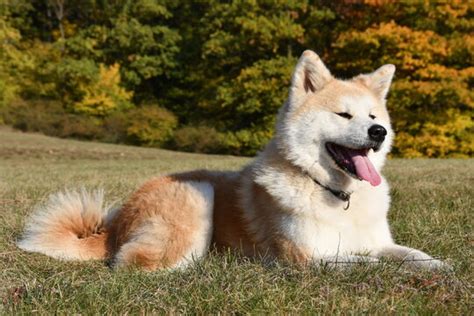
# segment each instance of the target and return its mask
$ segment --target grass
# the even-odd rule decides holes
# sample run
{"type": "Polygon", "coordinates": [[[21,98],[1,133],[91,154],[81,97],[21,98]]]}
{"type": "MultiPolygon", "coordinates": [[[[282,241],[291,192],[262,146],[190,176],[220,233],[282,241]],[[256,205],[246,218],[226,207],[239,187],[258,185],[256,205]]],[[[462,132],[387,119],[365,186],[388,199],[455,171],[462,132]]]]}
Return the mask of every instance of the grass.
{"type": "Polygon", "coordinates": [[[206,259],[183,271],[147,273],[136,271],[112,271],[102,262],[61,262],[42,255],[22,252],[14,246],[21,232],[25,218],[36,204],[44,200],[48,194],[67,187],[105,187],[108,200],[122,200],[144,180],[154,175],[197,168],[226,169],[238,169],[250,160],[244,158],[188,154],[161,150],[63,140],[32,134],[24,134],[2,129],[0,137],[0,313],[77,314],[198,313],[245,313],[340,314],[355,313],[386,314],[412,313],[431,314],[471,314],[473,309],[473,274],[472,269],[474,160],[390,160],[384,172],[392,186],[392,207],[390,218],[395,238],[398,242],[424,250],[434,256],[448,260],[454,267],[454,273],[434,273],[408,270],[396,263],[390,262],[374,266],[359,265],[349,270],[338,271],[314,267],[302,268],[280,263],[265,265],[257,260],[249,260],[231,252],[222,254],[212,252],[206,259]]]}

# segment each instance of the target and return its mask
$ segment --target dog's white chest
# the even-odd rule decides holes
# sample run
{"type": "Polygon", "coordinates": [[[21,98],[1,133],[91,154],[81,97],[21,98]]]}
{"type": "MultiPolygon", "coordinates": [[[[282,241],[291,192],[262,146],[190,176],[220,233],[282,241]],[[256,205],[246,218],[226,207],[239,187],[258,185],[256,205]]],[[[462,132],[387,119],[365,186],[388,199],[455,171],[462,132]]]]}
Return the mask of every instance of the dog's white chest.
{"type": "Polygon", "coordinates": [[[372,250],[392,241],[386,216],[389,205],[389,199],[384,187],[383,188],[374,192],[362,192],[356,196],[351,198],[351,203],[349,209],[343,210],[343,203],[339,203],[334,206],[327,205],[323,208],[316,209],[312,212],[293,217],[284,224],[287,233],[297,244],[302,245],[316,257],[370,252],[372,250]]]}

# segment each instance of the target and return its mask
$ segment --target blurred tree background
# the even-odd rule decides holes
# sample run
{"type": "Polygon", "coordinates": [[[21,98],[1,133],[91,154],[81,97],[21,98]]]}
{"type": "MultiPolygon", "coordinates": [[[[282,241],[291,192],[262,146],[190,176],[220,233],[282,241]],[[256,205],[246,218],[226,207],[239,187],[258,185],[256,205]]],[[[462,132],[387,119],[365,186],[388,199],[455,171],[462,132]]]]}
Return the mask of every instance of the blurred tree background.
{"type": "Polygon", "coordinates": [[[337,77],[348,78],[361,72],[369,72],[386,63],[397,65],[396,77],[389,97],[389,106],[397,136],[392,154],[405,157],[472,157],[474,148],[473,100],[474,70],[474,1],[405,1],[373,0],[313,1],[274,0],[270,1],[98,0],[0,0],[0,122],[27,131],[37,131],[50,135],[213,153],[254,155],[272,136],[276,112],[286,98],[291,72],[299,55],[306,48],[316,50],[337,77]]]}

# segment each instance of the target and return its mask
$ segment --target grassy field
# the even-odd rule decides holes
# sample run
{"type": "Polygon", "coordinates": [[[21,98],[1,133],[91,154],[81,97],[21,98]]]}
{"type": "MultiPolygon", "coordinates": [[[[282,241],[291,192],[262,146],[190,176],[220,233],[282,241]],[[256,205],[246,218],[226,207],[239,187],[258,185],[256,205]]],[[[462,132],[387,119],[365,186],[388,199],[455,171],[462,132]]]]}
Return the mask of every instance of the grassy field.
{"type": "Polygon", "coordinates": [[[6,129],[0,129],[0,313],[81,314],[192,313],[206,314],[211,313],[323,313],[338,314],[345,313],[396,314],[400,313],[445,314],[471,314],[473,309],[473,232],[474,160],[390,160],[384,172],[391,184],[393,201],[390,216],[395,239],[399,242],[423,250],[436,257],[445,259],[454,266],[454,273],[433,273],[408,270],[398,264],[390,262],[374,266],[355,266],[351,270],[337,271],[314,267],[303,268],[277,263],[270,266],[240,257],[235,253],[220,254],[212,253],[203,261],[184,271],[145,273],[137,271],[112,271],[102,262],[61,262],[42,255],[22,252],[14,246],[21,232],[25,218],[36,204],[44,200],[48,194],[62,189],[84,186],[88,188],[104,187],[108,201],[121,201],[144,180],[154,175],[197,168],[226,169],[238,169],[250,160],[236,157],[187,154],[161,150],[54,139],[40,135],[16,133],[6,129]]]}

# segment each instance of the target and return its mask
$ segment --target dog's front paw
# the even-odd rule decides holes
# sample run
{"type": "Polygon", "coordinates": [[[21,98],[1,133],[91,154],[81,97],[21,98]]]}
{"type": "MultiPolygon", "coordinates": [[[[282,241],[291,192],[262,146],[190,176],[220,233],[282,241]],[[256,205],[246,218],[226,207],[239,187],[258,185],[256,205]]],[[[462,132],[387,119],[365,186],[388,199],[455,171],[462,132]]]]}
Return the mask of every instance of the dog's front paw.
{"type": "Polygon", "coordinates": [[[404,246],[394,244],[383,248],[376,252],[377,257],[385,257],[394,259],[401,260],[404,267],[408,267],[418,269],[422,269],[436,271],[454,271],[453,267],[449,264],[445,262],[433,258],[429,255],[419,250],[411,248],[404,246]]]}
{"type": "Polygon", "coordinates": [[[440,260],[431,258],[427,259],[428,258],[425,258],[421,259],[409,259],[405,261],[403,261],[413,267],[425,270],[436,271],[452,272],[454,270],[452,266],[449,264],[440,260]]]}
{"type": "Polygon", "coordinates": [[[422,267],[434,271],[454,272],[453,266],[443,261],[435,259],[431,259],[431,260],[425,262],[426,267],[422,267]]]}

